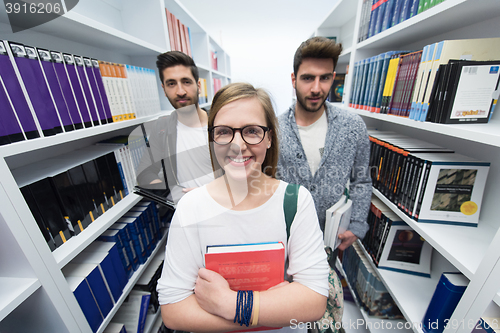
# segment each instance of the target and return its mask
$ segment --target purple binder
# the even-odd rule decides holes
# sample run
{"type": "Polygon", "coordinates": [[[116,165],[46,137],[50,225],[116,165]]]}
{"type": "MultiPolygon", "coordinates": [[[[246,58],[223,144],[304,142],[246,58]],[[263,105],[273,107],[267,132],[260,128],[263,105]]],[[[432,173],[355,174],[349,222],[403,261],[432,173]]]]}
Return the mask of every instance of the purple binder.
{"type": "Polygon", "coordinates": [[[3,81],[7,93],[11,101],[22,128],[27,139],[32,139],[40,136],[34,120],[31,111],[27,102],[20,84],[18,80],[12,64],[7,52],[8,43],[4,40],[4,44],[0,42],[0,75],[3,81]]]}
{"type": "Polygon", "coordinates": [[[66,68],[71,86],[75,96],[85,128],[92,127],[92,122],[88,107],[83,91],[82,87],[79,80],[74,59],[72,55],[67,53],[63,53],[63,57],[66,68]]]}
{"type": "Polygon", "coordinates": [[[83,90],[87,103],[90,113],[92,121],[94,126],[100,125],[99,117],[97,112],[97,108],[94,97],[91,91],[86,75],[83,60],[81,56],[74,55],[73,57],[75,61],[75,65],[81,86],[83,90]]]}
{"type": "Polygon", "coordinates": [[[86,76],[88,80],[97,108],[98,113],[101,124],[107,124],[107,118],[104,106],[100,92],[94,75],[92,63],[91,59],[83,57],[84,64],[86,76]]]}
{"type": "Polygon", "coordinates": [[[4,88],[3,82],[0,75],[0,119],[1,117],[0,126],[0,145],[3,145],[18,141],[21,141],[25,139],[20,126],[15,117],[15,114],[4,88]]]}
{"type": "Polygon", "coordinates": [[[51,97],[36,54],[34,49],[17,43],[9,42],[14,60],[26,90],[29,99],[34,110],[41,128],[45,136],[54,135],[63,131],[58,117],[57,112],[51,97]]]}
{"type": "Polygon", "coordinates": [[[113,119],[110,108],[108,98],[106,94],[101,74],[98,61],[95,59],[91,59],[92,62],[94,75],[101,95],[102,101],[104,105],[105,113],[106,114],[108,123],[112,123],[113,119]]]}
{"type": "Polygon", "coordinates": [[[48,86],[53,97],[55,102],[58,113],[65,131],[67,132],[75,129],[62,91],[53,65],[53,61],[49,51],[47,50],[36,48],[35,50],[37,53],[40,60],[43,72],[47,80],[48,86]]]}
{"type": "Polygon", "coordinates": [[[53,66],[60,86],[73,123],[75,129],[79,129],[83,128],[82,118],[79,111],[69,80],[63,61],[62,54],[56,51],[51,51],[50,53],[53,60],[53,66]]]}

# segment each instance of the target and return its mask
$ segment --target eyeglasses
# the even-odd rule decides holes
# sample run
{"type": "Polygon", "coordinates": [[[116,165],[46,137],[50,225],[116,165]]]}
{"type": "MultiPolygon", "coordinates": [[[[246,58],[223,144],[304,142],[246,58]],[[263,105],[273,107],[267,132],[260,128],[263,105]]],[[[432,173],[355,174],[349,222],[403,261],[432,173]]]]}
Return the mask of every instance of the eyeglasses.
{"type": "Polygon", "coordinates": [[[265,133],[270,130],[268,127],[257,125],[248,125],[241,128],[234,128],[227,126],[217,126],[209,128],[210,133],[212,140],[216,143],[220,145],[226,145],[232,142],[236,131],[240,131],[241,136],[244,142],[250,145],[255,145],[261,143],[265,137],[265,133]]]}

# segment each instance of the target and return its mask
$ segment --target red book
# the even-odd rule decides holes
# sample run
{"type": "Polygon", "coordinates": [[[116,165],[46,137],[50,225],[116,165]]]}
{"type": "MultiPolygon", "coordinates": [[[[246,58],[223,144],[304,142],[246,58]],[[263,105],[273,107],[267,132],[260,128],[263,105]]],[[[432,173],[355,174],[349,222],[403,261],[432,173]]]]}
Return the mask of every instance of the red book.
{"type": "Polygon", "coordinates": [[[245,290],[264,291],[284,281],[285,249],[282,242],[273,242],[271,243],[245,244],[237,245],[208,246],[205,256],[205,267],[220,274],[228,281],[229,285],[232,290],[245,290]]]}
{"type": "MultiPolygon", "coordinates": [[[[205,255],[205,268],[217,272],[227,280],[229,285],[232,290],[243,290],[264,291],[284,281],[285,249],[283,242],[271,242],[269,243],[243,244],[214,246],[207,246],[207,252],[205,255]]],[[[263,330],[280,329],[277,327],[263,327],[243,328],[235,332],[259,331],[263,330]]]]}

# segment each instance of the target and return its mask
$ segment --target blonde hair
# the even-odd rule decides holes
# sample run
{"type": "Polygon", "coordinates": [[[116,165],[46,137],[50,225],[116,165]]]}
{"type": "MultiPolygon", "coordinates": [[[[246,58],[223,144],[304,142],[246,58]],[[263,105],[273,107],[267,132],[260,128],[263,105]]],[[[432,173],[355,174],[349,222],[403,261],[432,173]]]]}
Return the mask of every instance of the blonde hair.
{"type": "MultiPolygon", "coordinates": [[[[266,121],[266,126],[271,130],[267,133],[271,138],[271,146],[267,151],[266,156],[262,164],[262,172],[271,177],[275,178],[279,154],[278,133],[278,124],[271,100],[267,92],[260,88],[256,88],[247,83],[232,83],[221,88],[214,97],[212,103],[208,118],[208,128],[213,127],[214,121],[217,114],[221,108],[230,103],[245,98],[256,98],[260,103],[264,110],[266,121]]],[[[223,171],[217,160],[213,151],[213,140],[209,130],[210,154],[213,169],[216,176],[217,177],[223,174],[223,171]]]]}

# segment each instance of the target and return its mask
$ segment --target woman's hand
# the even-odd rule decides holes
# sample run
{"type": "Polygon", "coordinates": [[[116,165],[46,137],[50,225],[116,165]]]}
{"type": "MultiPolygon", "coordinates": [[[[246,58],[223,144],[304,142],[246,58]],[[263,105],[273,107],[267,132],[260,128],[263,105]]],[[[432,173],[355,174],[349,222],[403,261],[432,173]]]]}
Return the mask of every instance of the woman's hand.
{"type": "Polygon", "coordinates": [[[197,301],[201,308],[210,313],[221,317],[227,320],[233,320],[236,309],[236,292],[231,290],[227,281],[219,274],[213,271],[201,268],[198,273],[198,277],[196,281],[195,290],[195,296],[197,301]]]}

